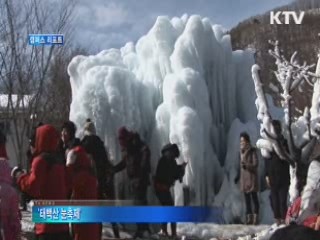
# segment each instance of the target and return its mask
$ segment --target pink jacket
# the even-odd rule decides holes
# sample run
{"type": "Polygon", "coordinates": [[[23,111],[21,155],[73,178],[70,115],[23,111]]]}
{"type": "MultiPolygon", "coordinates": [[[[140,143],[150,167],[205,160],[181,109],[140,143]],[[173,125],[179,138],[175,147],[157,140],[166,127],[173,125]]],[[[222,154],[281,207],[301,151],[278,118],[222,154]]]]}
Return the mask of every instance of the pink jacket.
{"type": "Polygon", "coordinates": [[[11,170],[7,160],[0,158],[0,217],[0,222],[1,232],[3,239],[8,240],[15,240],[20,239],[21,231],[21,225],[20,221],[21,217],[19,209],[19,198],[18,194],[16,190],[12,185],[11,170]]]}

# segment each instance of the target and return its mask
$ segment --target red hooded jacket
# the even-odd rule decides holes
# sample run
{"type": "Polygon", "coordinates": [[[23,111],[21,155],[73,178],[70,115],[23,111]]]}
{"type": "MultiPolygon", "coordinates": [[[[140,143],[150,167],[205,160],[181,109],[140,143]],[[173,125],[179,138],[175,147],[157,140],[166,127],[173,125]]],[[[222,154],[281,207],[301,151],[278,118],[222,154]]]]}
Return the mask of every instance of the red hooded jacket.
{"type": "MultiPolygon", "coordinates": [[[[77,200],[94,200],[98,199],[98,182],[93,172],[92,164],[90,159],[86,152],[82,146],[76,146],[69,151],[67,155],[67,170],[68,188],[71,193],[71,198],[77,200]]],[[[101,240],[101,224],[73,224],[74,240],[101,240]]]]}
{"type": "MultiPolygon", "coordinates": [[[[59,133],[52,125],[45,125],[37,128],[36,132],[35,153],[33,159],[30,173],[20,176],[17,180],[17,182],[23,192],[25,192],[33,197],[37,199],[58,200],[63,200],[67,199],[66,176],[66,170],[64,164],[54,164],[50,165],[49,161],[43,157],[44,153],[52,154],[56,153],[59,141],[59,133]]],[[[36,234],[38,235],[46,233],[57,233],[70,231],[67,224],[36,224],[36,234]]]]}

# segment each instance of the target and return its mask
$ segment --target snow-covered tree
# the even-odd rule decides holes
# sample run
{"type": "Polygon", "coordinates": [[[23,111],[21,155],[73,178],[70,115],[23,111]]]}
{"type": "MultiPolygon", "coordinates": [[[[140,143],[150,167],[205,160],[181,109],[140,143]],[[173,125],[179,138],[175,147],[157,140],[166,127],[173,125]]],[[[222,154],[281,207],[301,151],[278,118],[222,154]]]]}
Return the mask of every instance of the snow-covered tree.
{"type": "Polygon", "coordinates": [[[300,172],[305,172],[310,161],[310,157],[315,146],[317,138],[319,137],[320,121],[320,56],[319,58],[315,74],[312,70],[316,64],[308,65],[305,61],[302,66],[297,60],[297,52],[294,53],[289,60],[284,57],[279,47],[278,41],[270,41],[269,43],[274,46],[273,50],[269,50],[269,54],[274,58],[277,69],[274,73],[281,87],[279,93],[282,99],[281,106],[284,112],[283,127],[288,144],[288,150],[280,142],[281,136],[277,135],[272,124],[272,118],[259,73],[260,68],[256,63],[252,68],[252,76],[254,81],[257,98],[256,105],[258,112],[257,118],[261,122],[260,131],[261,139],[258,140],[257,147],[261,149],[261,153],[265,158],[269,158],[272,151],[276,152],[281,159],[290,163],[291,186],[290,187],[290,201],[294,200],[298,194],[296,185],[298,180],[305,175],[300,172]],[[301,92],[303,84],[308,84],[313,87],[313,94],[311,108],[306,107],[304,112],[299,116],[294,116],[295,100],[292,94],[294,90],[299,89],[301,92]]]}

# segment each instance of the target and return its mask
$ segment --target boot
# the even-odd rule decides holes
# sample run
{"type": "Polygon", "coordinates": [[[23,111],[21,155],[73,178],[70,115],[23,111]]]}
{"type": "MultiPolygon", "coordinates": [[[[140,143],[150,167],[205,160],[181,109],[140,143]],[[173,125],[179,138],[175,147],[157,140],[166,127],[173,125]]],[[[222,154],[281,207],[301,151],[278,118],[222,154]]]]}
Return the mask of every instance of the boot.
{"type": "Polygon", "coordinates": [[[162,223],[161,226],[161,230],[158,234],[162,236],[168,236],[167,228],[167,224],[166,223],[162,223]]]}
{"type": "Polygon", "coordinates": [[[253,214],[252,224],[255,225],[259,224],[258,223],[258,214],[253,214]]]}
{"type": "Polygon", "coordinates": [[[174,239],[177,238],[176,223],[171,223],[171,235],[174,239]]]}
{"type": "Polygon", "coordinates": [[[116,223],[112,223],[112,228],[114,236],[114,238],[116,238],[120,239],[120,234],[119,227],[116,223]]]}
{"type": "Polygon", "coordinates": [[[281,224],[281,219],[275,219],[275,222],[277,226],[280,226],[281,224]]]}
{"type": "Polygon", "coordinates": [[[251,225],[253,220],[253,215],[251,214],[247,214],[246,217],[246,225],[251,225]]]}

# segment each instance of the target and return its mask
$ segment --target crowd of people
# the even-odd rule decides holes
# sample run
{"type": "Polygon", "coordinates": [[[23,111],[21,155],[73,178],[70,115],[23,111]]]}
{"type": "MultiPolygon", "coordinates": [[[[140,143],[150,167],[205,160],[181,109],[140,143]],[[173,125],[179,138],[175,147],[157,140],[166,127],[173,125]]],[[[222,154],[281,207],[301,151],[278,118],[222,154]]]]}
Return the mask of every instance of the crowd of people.
{"type": "MultiPolygon", "coordinates": [[[[144,206],[148,205],[147,196],[147,189],[149,185],[153,184],[160,203],[166,206],[175,205],[170,190],[176,180],[182,181],[186,164],[178,165],[176,161],[180,153],[177,144],[168,144],[163,148],[155,176],[151,177],[151,167],[150,158],[151,154],[149,148],[137,132],[130,131],[125,127],[121,127],[118,131],[118,139],[121,150],[122,160],[116,166],[111,163],[104,143],[96,134],[96,130],[92,121],[88,118],[83,129],[84,137],[80,139],[76,137],[77,126],[69,120],[62,125],[60,133],[53,125],[39,123],[30,138],[28,155],[30,169],[24,170],[18,167],[10,168],[6,151],[6,137],[0,133],[0,183],[1,231],[0,239],[20,240],[21,230],[21,216],[19,208],[19,197],[16,187],[27,199],[56,200],[95,200],[106,199],[111,200],[115,199],[114,175],[125,169],[129,180],[130,195],[135,205],[144,206]]],[[[62,224],[35,224],[35,239],[40,240],[86,240],[90,239],[97,240],[102,238],[102,223],[86,224],[62,224]]],[[[137,223],[136,231],[134,238],[145,237],[151,233],[147,223],[137,223]]],[[[120,238],[119,225],[111,222],[115,238],[120,238]]],[[[161,234],[168,235],[167,224],[163,222],[161,234]]],[[[172,237],[176,237],[176,226],[172,223],[171,228],[172,237]]]]}
{"type": "MultiPolygon", "coordinates": [[[[150,149],[137,132],[130,131],[125,127],[121,127],[118,131],[118,139],[122,160],[114,166],[109,159],[107,150],[103,141],[97,136],[95,126],[89,118],[83,128],[84,137],[80,139],[76,137],[77,129],[75,123],[68,121],[63,124],[60,132],[52,125],[40,123],[34,130],[30,137],[28,154],[29,160],[29,169],[24,170],[18,167],[10,168],[6,148],[6,137],[0,133],[0,223],[0,240],[7,239],[20,239],[21,229],[21,214],[19,210],[19,196],[16,187],[29,199],[54,200],[95,200],[102,199],[115,200],[114,175],[125,169],[128,180],[131,199],[135,205],[144,206],[148,205],[147,194],[148,187],[152,184],[160,204],[164,206],[174,206],[174,201],[170,189],[177,180],[181,181],[185,173],[186,163],[179,165],[176,160],[180,155],[179,147],[175,144],[169,143],[162,148],[161,153],[154,176],[151,176],[150,149]]],[[[296,221],[301,209],[301,197],[297,198],[289,208],[287,202],[288,191],[290,183],[289,162],[283,160],[273,151],[265,162],[265,181],[270,190],[270,202],[277,225],[285,224],[290,225],[289,229],[311,232],[307,230],[300,230],[304,226],[317,231],[320,227],[320,219],[317,214],[305,217],[301,223],[296,221]],[[292,222],[301,224],[299,228],[294,228],[292,222]]],[[[239,173],[234,182],[239,183],[240,189],[244,194],[246,209],[246,224],[259,224],[259,181],[261,177],[258,173],[259,160],[256,148],[252,146],[249,135],[245,132],[240,135],[239,173]]],[[[89,239],[97,240],[102,238],[102,224],[98,223],[89,224],[59,224],[35,224],[35,237],[39,240],[59,239],[64,240],[85,240],[89,239]]],[[[135,238],[142,238],[150,235],[150,229],[148,223],[137,223],[135,238]]],[[[284,148],[288,150],[288,145],[282,134],[281,123],[275,119],[272,123],[278,139],[284,148]]],[[[115,239],[120,237],[119,227],[117,223],[111,223],[115,239]]],[[[167,223],[162,223],[160,234],[169,236],[167,223]]],[[[297,185],[300,197],[306,181],[300,181],[297,185]]],[[[171,233],[174,238],[177,234],[176,224],[171,222],[171,233]]]]}

